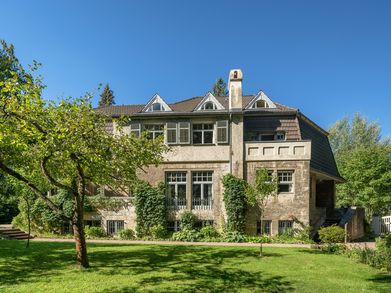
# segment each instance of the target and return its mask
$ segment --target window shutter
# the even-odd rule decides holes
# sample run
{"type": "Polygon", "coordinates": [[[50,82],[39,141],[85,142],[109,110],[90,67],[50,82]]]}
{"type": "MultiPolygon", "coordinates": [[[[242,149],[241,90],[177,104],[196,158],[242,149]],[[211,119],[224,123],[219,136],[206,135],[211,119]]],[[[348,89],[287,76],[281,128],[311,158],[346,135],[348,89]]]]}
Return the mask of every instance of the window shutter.
{"type": "Polygon", "coordinates": [[[141,127],[140,123],[131,123],[129,127],[130,129],[130,134],[132,134],[137,137],[140,137],[141,131],[141,127]]]}
{"type": "Polygon", "coordinates": [[[228,122],[227,120],[223,120],[221,121],[217,121],[217,143],[221,144],[222,143],[228,143],[228,122]]]}
{"type": "Polygon", "coordinates": [[[177,123],[173,122],[169,122],[166,124],[167,130],[167,136],[166,140],[168,144],[176,144],[177,142],[177,123]]]}
{"type": "Polygon", "coordinates": [[[179,122],[179,143],[182,144],[190,144],[190,122],[179,122]]]}

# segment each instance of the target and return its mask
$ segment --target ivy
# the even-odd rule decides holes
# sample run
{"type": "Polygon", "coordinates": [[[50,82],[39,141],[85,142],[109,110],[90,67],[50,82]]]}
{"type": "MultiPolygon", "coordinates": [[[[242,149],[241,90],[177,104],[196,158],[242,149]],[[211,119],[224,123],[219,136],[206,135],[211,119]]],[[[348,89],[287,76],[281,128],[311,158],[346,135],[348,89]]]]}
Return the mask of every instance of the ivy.
{"type": "Polygon", "coordinates": [[[155,187],[146,182],[140,182],[136,187],[134,191],[134,204],[136,212],[136,224],[137,222],[136,231],[138,237],[152,236],[153,227],[160,225],[166,228],[166,216],[167,212],[166,205],[166,198],[165,194],[164,185],[160,184],[159,186],[155,187]]]}
{"type": "Polygon", "coordinates": [[[227,174],[222,178],[222,182],[224,187],[224,201],[225,207],[227,214],[228,219],[227,220],[226,231],[235,231],[243,233],[245,229],[245,225],[246,203],[246,198],[245,194],[246,186],[246,182],[242,179],[238,178],[231,174],[227,174]]]}

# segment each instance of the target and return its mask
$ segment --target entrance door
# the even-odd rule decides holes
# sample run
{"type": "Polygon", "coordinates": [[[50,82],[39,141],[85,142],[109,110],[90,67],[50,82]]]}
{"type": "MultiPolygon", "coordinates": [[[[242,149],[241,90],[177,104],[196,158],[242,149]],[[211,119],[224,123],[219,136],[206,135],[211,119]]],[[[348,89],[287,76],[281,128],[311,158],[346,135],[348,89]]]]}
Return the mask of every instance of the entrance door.
{"type": "Polygon", "coordinates": [[[107,233],[110,235],[114,235],[118,233],[122,230],[124,229],[124,221],[122,220],[108,220],[107,223],[107,233]]]}

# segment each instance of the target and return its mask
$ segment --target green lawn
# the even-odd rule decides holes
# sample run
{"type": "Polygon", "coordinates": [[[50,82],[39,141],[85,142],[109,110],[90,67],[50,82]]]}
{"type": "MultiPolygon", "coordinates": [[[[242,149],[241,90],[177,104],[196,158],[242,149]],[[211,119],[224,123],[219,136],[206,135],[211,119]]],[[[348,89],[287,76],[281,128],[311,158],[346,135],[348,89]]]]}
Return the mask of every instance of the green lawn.
{"type": "Polygon", "coordinates": [[[79,269],[74,262],[74,245],[70,243],[54,243],[32,242],[30,249],[24,249],[25,242],[0,240],[0,292],[133,292],[137,291],[178,292],[191,292],[195,291],[210,292],[287,292],[291,291],[302,292],[391,292],[391,276],[362,264],[358,264],[344,256],[323,254],[309,249],[287,248],[265,248],[266,256],[262,259],[257,258],[258,248],[230,247],[174,246],[107,244],[89,244],[91,268],[86,270],[79,269]]]}

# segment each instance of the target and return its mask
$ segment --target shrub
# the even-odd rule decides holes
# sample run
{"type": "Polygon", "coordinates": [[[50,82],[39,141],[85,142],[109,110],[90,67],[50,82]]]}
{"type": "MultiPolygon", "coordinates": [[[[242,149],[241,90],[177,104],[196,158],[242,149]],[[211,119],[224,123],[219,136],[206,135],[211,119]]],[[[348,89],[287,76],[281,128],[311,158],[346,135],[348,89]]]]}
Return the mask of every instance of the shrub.
{"type": "Polygon", "coordinates": [[[134,203],[136,211],[136,219],[137,225],[136,230],[138,238],[139,237],[151,236],[151,231],[152,227],[159,225],[166,226],[166,197],[164,191],[164,186],[160,184],[158,187],[152,187],[149,183],[145,182],[140,182],[136,187],[134,191],[134,203]]]}
{"type": "Polygon", "coordinates": [[[272,238],[267,235],[262,235],[264,236],[246,236],[246,240],[244,241],[251,243],[270,243],[272,238]]]}
{"type": "Polygon", "coordinates": [[[226,231],[223,238],[225,242],[245,242],[246,238],[247,237],[243,234],[237,231],[226,231]]]}
{"type": "Polygon", "coordinates": [[[224,187],[224,198],[223,196],[226,211],[227,213],[227,218],[226,231],[237,231],[243,233],[245,228],[245,215],[247,206],[246,205],[246,195],[245,197],[246,182],[242,179],[238,178],[231,174],[227,174],[222,178],[222,182],[224,187]]]}
{"type": "Polygon", "coordinates": [[[187,229],[188,230],[192,230],[196,227],[195,226],[197,220],[196,216],[191,212],[187,211],[181,215],[180,222],[180,228],[183,230],[187,229]]]}
{"type": "Polygon", "coordinates": [[[328,227],[323,227],[319,229],[319,238],[321,242],[326,244],[337,243],[344,243],[345,233],[344,229],[336,225],[333,225],[328,227]]]}
{"type": "Polygon", "coordinates": [[[93,227],[85,226],[85,233],[88,239],[89,238],[98,238],[107,236],[107,235],[103,228],[99,227],[93,227]]]}
{"type": "Polygon", "coordinates": [[[133,230],[129,229],[124,229],[119,232],[119,238],[125,240],[130,240],[135,239],[135,234],[133,230]]]}
{"type": "Polygon", "coordinates": [[[193,229],[183,229],[183,230],[173,233],[172,238],[175,241],[180,241],[195,242],[200,240],[200,235],[198,231],[193,229]]]}
{"type": "Polygon", "coordinates": [[[163,225],[159,224],[152,227],[150,231],[153,239],[162,239],[166,238],[167,234],[167,230],[166,229],[163,225]]]}
{"type": "Polygon", "coordinates": [[[206,225],[200,229],[199,234],[203,241],[217,241],[220,235],[212,225],[206,225]]]}

